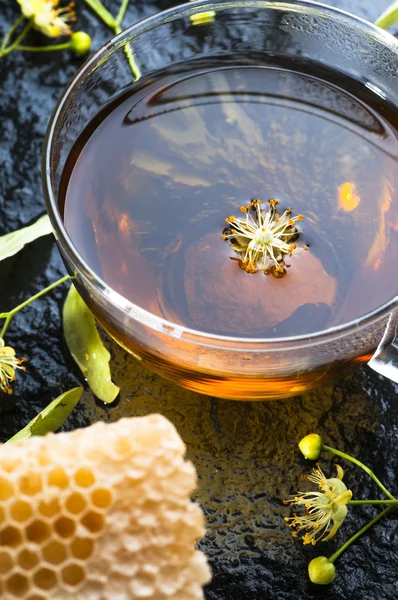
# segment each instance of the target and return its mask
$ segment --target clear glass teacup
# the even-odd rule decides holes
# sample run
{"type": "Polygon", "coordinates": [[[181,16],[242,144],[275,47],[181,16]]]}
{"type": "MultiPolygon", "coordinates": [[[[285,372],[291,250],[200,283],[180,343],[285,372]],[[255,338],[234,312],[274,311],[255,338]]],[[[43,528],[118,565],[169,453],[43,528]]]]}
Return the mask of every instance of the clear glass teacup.
{"type": "Polygon", "coordinates": [[[82,259],[65,229],[58,200],[61,178],[66,160],[78,136],[100,109],[135,81],[125,51],[128,44],[136,64],[143,77],[194,58],[251,52],[295,58],[299,56],[314,59],[334,69],[363,80],[398,106],[398,43],[393,37],[368,23],[347,13],[310,1],[278,2],[261,0],[217,1],[200,0],[160,13],[131,27],[109,42],[87,61],[70,83],[61,98],[50,121],[43,154],[43,183],[47,206],[61,254],[69,272],[75,276],[76,287],[104,329],[136,358],[160,374],[191,390],[218,397],[239,400],[256,400],[288,397],[330,382],[352,365],[369,362],[378,371],[397,381],[398,354],[394,345],[398,296],[370,313],[344,324],[308,335],[268,339],[241,338],[209,334],[173,323],[134,304],[109,287],[82,259]],[[191,17],[205,12],[211,15],[198,28],[193,26],[191,17]]]}

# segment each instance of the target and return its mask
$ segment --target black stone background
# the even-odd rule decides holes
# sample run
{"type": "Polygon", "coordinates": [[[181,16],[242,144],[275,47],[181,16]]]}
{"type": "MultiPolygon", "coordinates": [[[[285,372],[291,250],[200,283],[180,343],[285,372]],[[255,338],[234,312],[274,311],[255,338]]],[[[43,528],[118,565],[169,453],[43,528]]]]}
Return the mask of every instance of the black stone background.
{"type": "MultiPolygon", "coordinates": [[[[64,426],[66,430],[87,425],[98,419],[113,421],[122,416],[161,412],[174,422],[188,447],[188,455],[196,464],[199,476],[198,498],[206,513],[208,532],[201,546],[210,559],[215,578],[206,591],[207,600],[306,600],[320,598],[331,600],[391,600],[398,594],[398,554],[397,519],[394,513],[347,552],[337,563],[338,577],[330,588],[317,588],[309,583],[305,567],[312,557],[321,554],[329,555],[377,510],[372,508],[353,508],[338,535],[331,541],[313,549],[294,541],[284,526],[283,517],[289,512],[280,501],[300,486],[300,473],[308,471],[310,465],[300,458],[296,445],[300,437],[313,430],[320,432],[328,443],[359,457],[398,493],[398,429],[397,386],[365,368],[330,387],[292,399],[267,403],[231,402],[204,397],[181,389],[147,370],[113,344],[109,343],[115,380],[123,388],[118,406],[105,408],[97,404],[87,388],[80,405],[64,426]]],[[[61,92],[82,61],[65,52],[43,55],[14,53],[0,61],[0,235],[33,221],[44,209],[40,177],[40,159],[43,140],[49,116],[61,92]]],[[[60,312],[66,290],[64,286],[19,314],[12,323],[6,338],[19,354],[29,357],[27,373],[18,377],[12,396],[0,397],[1,439],[5,441],[62,391],[83,382],[66,351],[61,333],[60,312]]],[[[0,310],[8,310],[65,273],[53,240],[48,237],[31,245],[21,253],[0,264],[0,310]]],[[[91,13],[82,0],[78,1],[78,28],[87,30],[94,38],[94,50],[112,35],[91,13]]],[[[389,0],[335,0],[330,3],[372,20],[389,4],[389,0]]],[[[352,466],[345,465],[347,483],[356,497],[382,497],[365,474],[352,466]]],[[[124,24],[128,25],[174,3],[165,1],[132,0],[124,24]]],[[[3,34],[19,13],[15,0],[0,0],[0,30],[3,34]]],[[[327,475],[334,471],[326,456],[322,463],[327,475]]],[[[112,0],[107,4],[115,15],[119,2],[112,0]]]]}

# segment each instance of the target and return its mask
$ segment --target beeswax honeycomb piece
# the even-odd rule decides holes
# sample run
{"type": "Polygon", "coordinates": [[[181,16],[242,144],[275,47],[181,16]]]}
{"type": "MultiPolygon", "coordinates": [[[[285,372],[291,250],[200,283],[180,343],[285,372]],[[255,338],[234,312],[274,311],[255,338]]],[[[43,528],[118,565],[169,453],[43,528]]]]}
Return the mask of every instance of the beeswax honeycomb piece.
{"type": "Polygon", "coordinates": [[[211,578],[205,555],[195,549],[196,540],[204,534],[203,517],[200,507],[189,500],[189,495],[196,486],[196,473],[192,464],[184,460],[185,446],[171,423],[162,416],[152,415],[147,417],[123,419],[114,424],[99,423],[70,433],[51,434],[0,446],[0,597],[4,600],[70,600],[198,600],[203,598],[202,586],[211,578]]]}

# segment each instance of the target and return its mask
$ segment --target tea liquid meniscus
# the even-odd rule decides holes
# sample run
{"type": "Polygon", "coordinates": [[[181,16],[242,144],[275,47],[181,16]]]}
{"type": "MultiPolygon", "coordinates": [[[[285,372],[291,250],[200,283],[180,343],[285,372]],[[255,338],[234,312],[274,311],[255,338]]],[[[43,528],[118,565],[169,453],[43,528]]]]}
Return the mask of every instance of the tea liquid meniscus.
{"type": "Polygon", "coordinates": [[[227,60],[217,58],[180,65],[138,82],[102,110],[86,127],[71,152],[65,168],[60,193],[60,205],[71,241],[90,268],[109,286],[135,304],[174,323],[207,333],[242,338],[275,338],[313,333],[354,320],[379,306],[397,294],[398,268],[398,112],[371,87],[314,63],[277,60],[273,58],[242,56],[227,60]],[[293,216],[303,214],[297,245],[309,245],[309,250],[285,257],[286,276],[245,271],[232,241],[222,239],[227,217],[247,218],[239,209],[254,199],[263,200],[262,211],[269,210],[268,199],[276,199],[278,216],[291,207],[293,216]]]}

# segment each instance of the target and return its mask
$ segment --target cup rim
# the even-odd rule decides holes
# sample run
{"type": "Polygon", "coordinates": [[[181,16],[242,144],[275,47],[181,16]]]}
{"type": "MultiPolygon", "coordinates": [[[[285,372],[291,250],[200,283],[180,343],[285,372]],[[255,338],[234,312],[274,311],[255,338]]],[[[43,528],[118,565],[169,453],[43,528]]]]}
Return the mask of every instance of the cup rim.
{"type": "Polygon", "coordinates": [[[312,0],[288,0],[284,1],[266,0],[193,0],[157,13],[137,22],[122,31],[100,47],[76,72],[63,91],[54,109],[49,121],[44,142],[42,156],[42,185],[48,214],[57,240],[76,271],[87,279],[121,311],[132,320],[136,321],[157,332],[161,331],[164,335],[203,344],[230,343],[247,350],[249,346],[273,346],[314,343],[331,337],[343,335],[384,317],[398,304],[398,294],[375,309],[353,320],[312,333],[274,338],[255,338],[218,335],[183,326],[158,316],[135,304],[117,292],[102,279],[86,262],[75,247],[64,225],[52,188],[50,163],[53,141],[57,125],[65,103],[80,81],[105,54],[116,51],[128,37],[129,42],[163,23],[202,12],[202,9],[219,11],[234,8],[240,9],[256,7],[275,10],[288,9],[298,12],[315,12],[331,15],[341,21],[350,22],[361,30],[371,34],[376,41],[382,43],[398,54],[398,42],[394,36],[366,20],[347,11],[312,0]]]}

